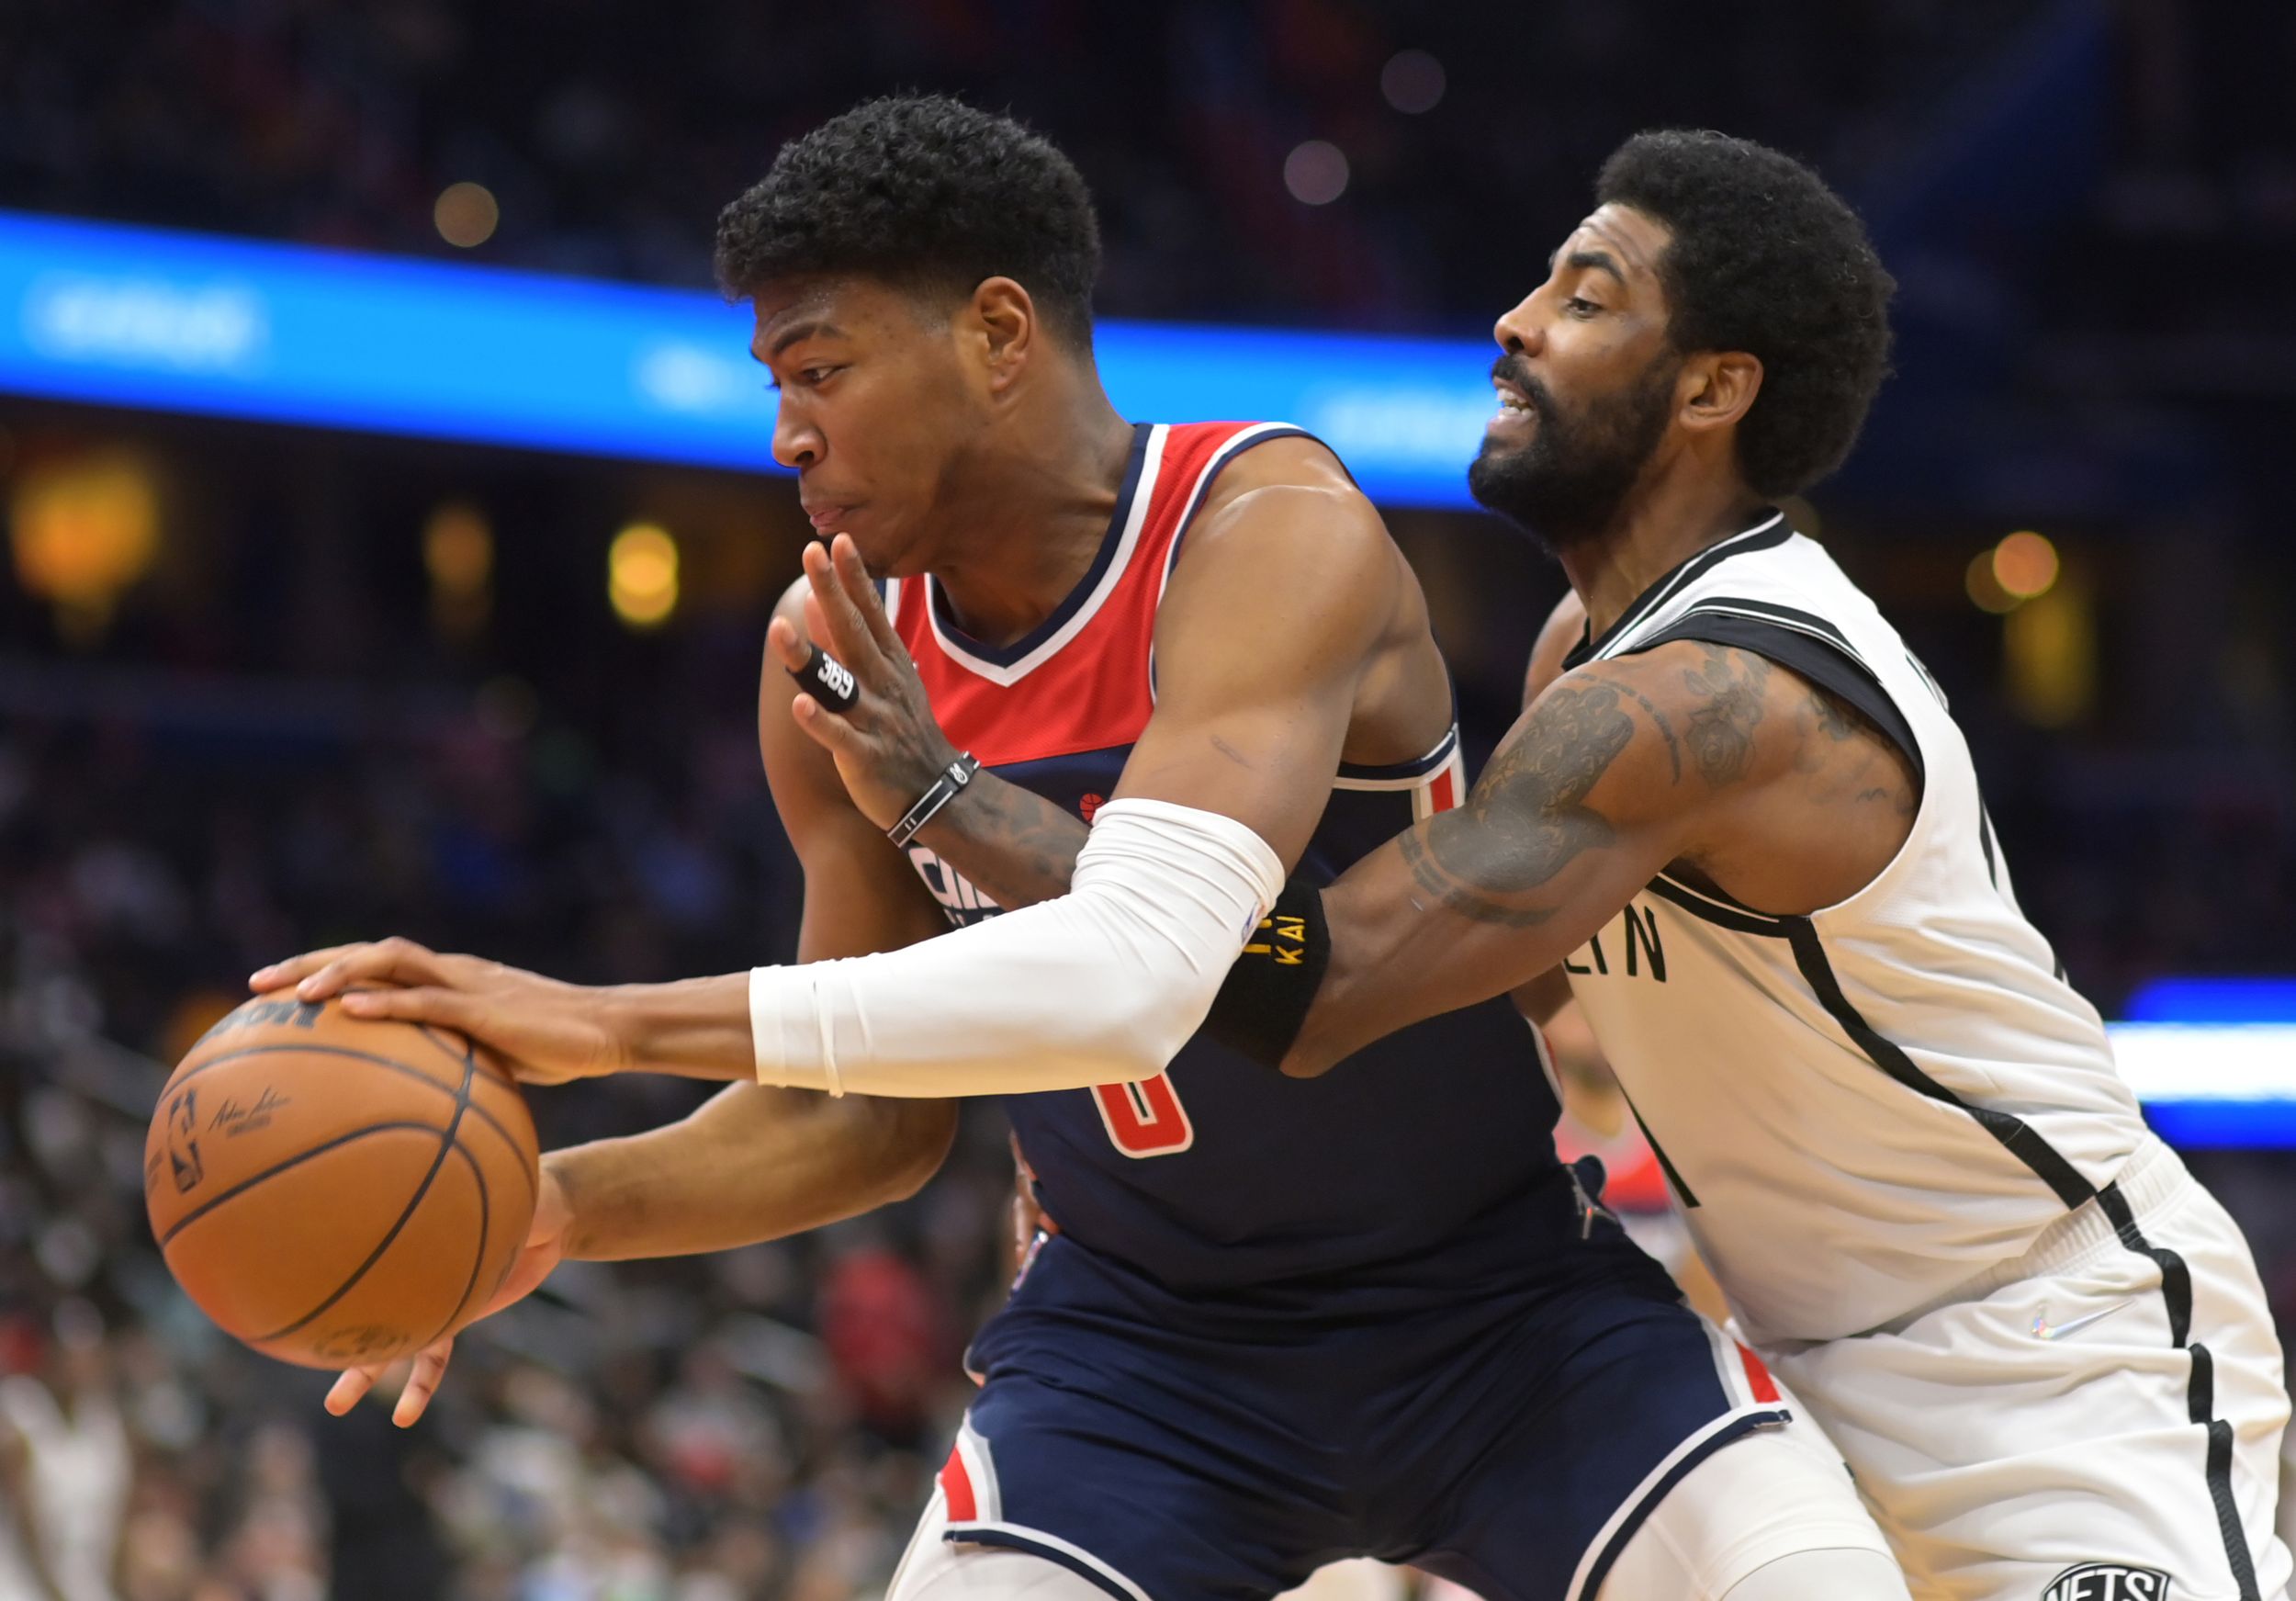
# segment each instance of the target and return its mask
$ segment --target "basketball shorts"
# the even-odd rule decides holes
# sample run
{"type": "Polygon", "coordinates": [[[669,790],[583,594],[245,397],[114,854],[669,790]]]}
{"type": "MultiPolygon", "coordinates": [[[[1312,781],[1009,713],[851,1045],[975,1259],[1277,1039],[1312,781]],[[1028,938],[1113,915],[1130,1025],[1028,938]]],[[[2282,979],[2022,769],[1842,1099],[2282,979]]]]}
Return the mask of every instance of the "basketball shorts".
{"type": "Polygon", "coordinates": [[[2290,1554],[2275,1535],[2279,1438],[2290,1415],[2279,1347],[2252,1257],[2235,1223],[2165,1145],[2148,1139],[2108,1193],[2062,1219],[2026,1255],[1986,1274],[1940,1304],[1873,1334],[1764,1353],[1842,1451],[1921,1601],[2275,1601],[2290,1582],[2290,1554]]]}
{"type": "Polygon", "coordinates": [[[953,1549],[1030,1552],[1122,1601],[1234,1601],[1278,1595],[1327,1563],[1362,1555],[1450,1578],[1489,1601],[1591,1601],[1669,1491],[1740,1442],[1793,1433],[1805,1445],[1796,1498],[1750,1494],[1740,1516],[1715,1517],[1714,1589],[1792,1549],[1885,1548],[1834,1454],[1751,1356],[1679,1302],[1665,1277],[1598,1212],[1574,1262],[1540,1293],[1462,1290],[1452,1304],[1403,1315],[1352,1318],[1338,1297],[1326,1315],[1226,1325],[1061,1235],[1045,1242],[1011,1301],[974,1343],[974,1366],[984,1381],[892,1595],[939,1595],[953,1549]]]}

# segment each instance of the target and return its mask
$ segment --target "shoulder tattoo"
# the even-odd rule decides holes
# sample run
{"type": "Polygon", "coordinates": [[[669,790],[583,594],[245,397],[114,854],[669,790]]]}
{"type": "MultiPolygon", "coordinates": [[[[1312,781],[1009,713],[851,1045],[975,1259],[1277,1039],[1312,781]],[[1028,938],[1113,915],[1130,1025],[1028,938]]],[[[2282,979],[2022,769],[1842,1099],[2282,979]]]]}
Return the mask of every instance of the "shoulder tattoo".
{"type": "Polygon", "coordinates": [[[1698,666],[1684,670],[1683,683],[1696,703],[1688,718],[1684,737],[1700,771],[1711,788],[1723,788],[1742,779],[1750,768],[1754,751],[1753,728],[1762,720],[1764,694],[1772,666],[1761,656],[1702,642],[1697,643],[1704,659],[1698,666]]]}

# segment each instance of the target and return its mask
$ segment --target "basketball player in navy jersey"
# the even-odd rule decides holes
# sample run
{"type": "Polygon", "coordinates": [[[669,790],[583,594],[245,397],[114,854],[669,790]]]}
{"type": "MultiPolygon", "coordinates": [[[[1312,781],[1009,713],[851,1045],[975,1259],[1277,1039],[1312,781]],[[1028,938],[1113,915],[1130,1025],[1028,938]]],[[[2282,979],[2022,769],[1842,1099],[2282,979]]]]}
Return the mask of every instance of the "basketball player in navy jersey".
{"type": "MultiPolygon", "coordinates": [[[[1281,424],[1134,424],[1110,407],[1093,367],[1088,301],[1098,253],[1088,197],[1068,162],[1018,125],[938,98],[872,102],[793,143],[721,221],[720,274],[756,310],[754,350],[782,389],[775,447],[825,534],[777,620],[760,713],[768,777],[806,874],[800,964],[668,986],[589,991],[396,941],[299,958],[255,977],[317,999],[362,978],[408,987],[343,996],[352,1010],[451,1021],[544,1080],[640,1067],[865,1097],[1002,1093],[1055,1233],[971,1351],[983,1384],[891,1594],[1207,1600],[1274,1595],[1343,1555],[1413,1562],[1498,1600],[1904,1596],[1903,1584],[1833,1453],[1747,1355],[1694,1315],[1552,1156],[1553,1098],[1531,1034],[1504,1001],[1416,1025],[1322,1082],[1289,1081],[1198,1032],[1242,947],[1303,942],[1284,905],[1458,791],[1451,693],[1416,585],[1373,511],[1324,447],[1281,424]],[[781,671],[802,658],[796,626],[836,648],[859,678],[859,703],[839,716],[781,671]]],[[[556,1240],[625,1255],[668,1235],[766,1237],[850,1204],[819,1189],[821,1157],[782,1195],[755,1173],[731,1203],[687,1182],[685,1167],[725,1171],[727,1144],[667,1130],[555,1173],[556,1240]]],[[[846,1186],[867,1188],[872,1140],[902,1179],[948,1140],[944,1122],[813,1121],[846,1186]]],[[[771,1110],[748,1114],[753,1167],[791,1149],[771,1110]]]]}

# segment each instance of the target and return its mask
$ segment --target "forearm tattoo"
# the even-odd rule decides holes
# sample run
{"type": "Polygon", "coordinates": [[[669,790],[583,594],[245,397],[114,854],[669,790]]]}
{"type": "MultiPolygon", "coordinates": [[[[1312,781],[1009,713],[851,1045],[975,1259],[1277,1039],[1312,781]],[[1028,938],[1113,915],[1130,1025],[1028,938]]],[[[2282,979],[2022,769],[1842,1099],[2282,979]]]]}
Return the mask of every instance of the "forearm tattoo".
{"type": "Polygon", "coordinates": [[[1462,808],[1439,815],[1402,837],[1400,849],[1417,883],[1448,908],[1474,920],[1521,929],[1548,920],[1556,908],[1510,906],[1503,897],[1520,896],[1548,882],[1586,850],[1608,845],[1615,836],[1611,822],[1584,802],[1633,737],[1636,727],[1616,686],[1598,679],[1556,686],[1504,744],[1462,808]]]}
{"type": "Polygon", "coordinates": [[[1088,825],[1052,802],[1011,783],[976,781],[926,829],[938,851],[1006,910],[1066,894],[1077,856],[1089,835],[1088,825]]]}

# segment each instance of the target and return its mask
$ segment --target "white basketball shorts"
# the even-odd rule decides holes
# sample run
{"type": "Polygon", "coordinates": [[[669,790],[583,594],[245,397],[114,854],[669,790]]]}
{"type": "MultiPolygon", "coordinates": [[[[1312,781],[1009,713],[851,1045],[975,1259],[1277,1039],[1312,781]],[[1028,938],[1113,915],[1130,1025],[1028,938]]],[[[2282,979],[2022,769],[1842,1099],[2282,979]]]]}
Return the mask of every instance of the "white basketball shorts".
{"type": "Polygon", "coordinates": [[[2290,1554],[2275,1535],[2279,1439],[2290,1415],[2279,1346],[2248,1246],[2234,1222],[2167,1147],[2149,1139],[2105,1194],[2065,1216],[2026,1254],[1964,1287],[1949,1300],[1868,1335],[1763,1352],[1838,1446],[1905,1567],[1917,1601],[2276,1601],[2290,1580],[2290,1554]]]}

